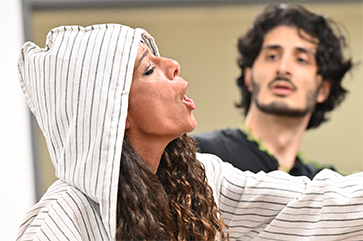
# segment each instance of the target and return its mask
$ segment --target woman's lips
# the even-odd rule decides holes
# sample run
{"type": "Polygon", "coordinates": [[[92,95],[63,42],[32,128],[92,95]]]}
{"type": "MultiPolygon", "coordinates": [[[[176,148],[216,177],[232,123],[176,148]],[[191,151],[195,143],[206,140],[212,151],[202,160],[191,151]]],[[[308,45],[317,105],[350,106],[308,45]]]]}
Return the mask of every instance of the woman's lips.
{"type": "Polygon", "coordinates": [[[186,96],[185,94],[183,100],[185,102],[187,106],[188,106],[193,110],[195,110],[196,106],[194,101],[186,96]]]}

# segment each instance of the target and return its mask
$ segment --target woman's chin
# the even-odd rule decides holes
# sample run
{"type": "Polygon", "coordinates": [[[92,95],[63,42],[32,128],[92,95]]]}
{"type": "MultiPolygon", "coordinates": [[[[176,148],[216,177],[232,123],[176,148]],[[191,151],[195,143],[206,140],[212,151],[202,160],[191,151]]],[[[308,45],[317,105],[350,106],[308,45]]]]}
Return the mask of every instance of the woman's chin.
{"type": "Polygon", "coordinates": [[[191,127],[189,131],[186,132],[191,132],[195,130],[197,126],[197,121],[193,115],[193,119],[191,121],[190,125],[191,127]]]}
{"type": "Polygon", "coordinates": [[[197,126],[197,122],[195,118],[194,119],[194,115],[193,118],[188,121],[190,122],[183,123],[179,123],[179,127],[183,128],[178,130],[182,132],[177,133],[180,134],[176,136],[176,138],[181,136],[187,133],[189,133],[195,130],[197,126]],[[182,126],[184,127],[181,127],[182,126]]]}

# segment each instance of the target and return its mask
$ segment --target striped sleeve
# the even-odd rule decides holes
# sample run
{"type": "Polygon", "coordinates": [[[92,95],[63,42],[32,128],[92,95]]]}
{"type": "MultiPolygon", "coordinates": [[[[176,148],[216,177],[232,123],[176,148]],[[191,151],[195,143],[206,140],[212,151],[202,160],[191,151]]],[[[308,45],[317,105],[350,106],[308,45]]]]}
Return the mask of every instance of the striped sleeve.
{"type": "Polygon", "coordinates": [[[256,174],[241,171],[211,155],[198,155],[198,159],[205,165],[208,181],[212,187],[217,204],[223,215],[225,223],[230,227],[231,240],[355,240],[363,240],[363,174],[359,173],[344,177],[330,170],[321,171],[312,181],[305,177],[293,177],[283,172],[277,171],[266,174],[262,172],[256,174]]]}

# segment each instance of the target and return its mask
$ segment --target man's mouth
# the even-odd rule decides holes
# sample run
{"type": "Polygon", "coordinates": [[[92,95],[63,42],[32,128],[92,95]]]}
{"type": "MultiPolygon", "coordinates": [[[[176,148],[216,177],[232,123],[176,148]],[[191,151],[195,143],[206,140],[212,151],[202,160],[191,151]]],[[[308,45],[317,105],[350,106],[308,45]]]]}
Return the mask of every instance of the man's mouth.
{"type": "Polygon", "coordinates": [[[297,89],[295,85],[292,83],[290,79],[284,78],[276,78],[276,79],[272,81],[269,85],[269,87],[273,93],[279,96],[285,96],[290,94],[296,90],[297,89]]]}

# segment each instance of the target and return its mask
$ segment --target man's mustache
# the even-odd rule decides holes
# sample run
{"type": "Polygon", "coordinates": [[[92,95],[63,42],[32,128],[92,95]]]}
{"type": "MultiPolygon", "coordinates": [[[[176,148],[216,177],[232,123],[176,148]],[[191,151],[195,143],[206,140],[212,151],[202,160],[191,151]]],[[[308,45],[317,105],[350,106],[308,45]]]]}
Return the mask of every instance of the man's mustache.
{"type": "Polygon", "coordinates": [[[288,78],[284,77],[277,77],[269,83],[268,87],[271,88],[272,85],[277,81],[285,81],[289,83],[292,87],[293,90],[296,90],[297,88],[295,84],[288,78]]]}

